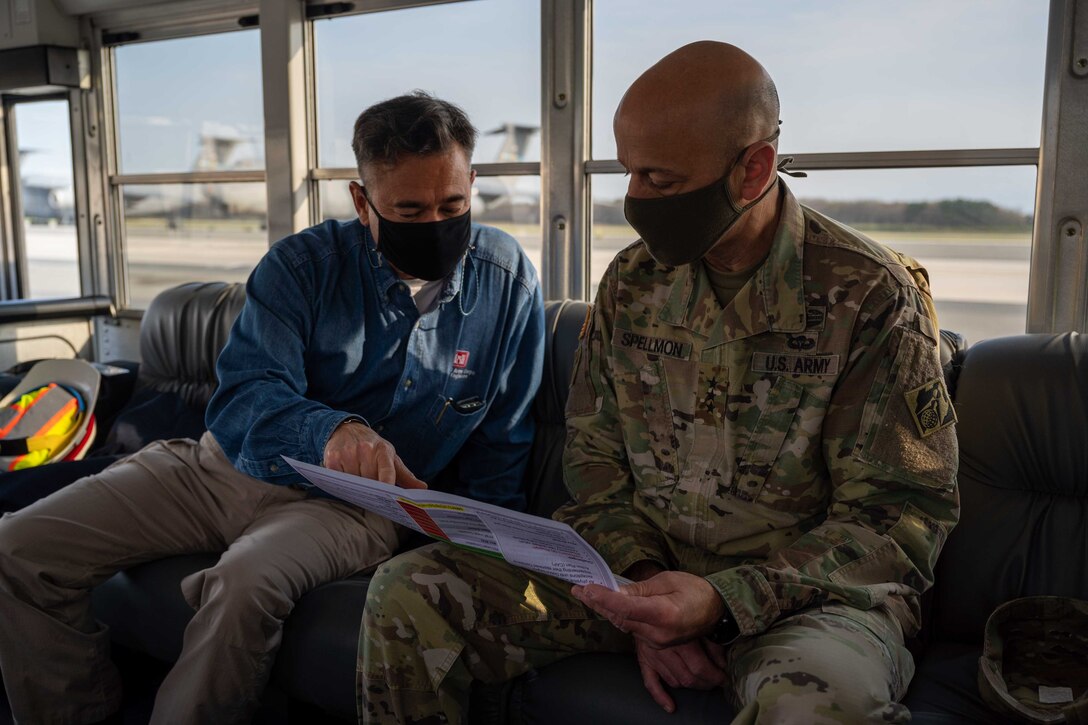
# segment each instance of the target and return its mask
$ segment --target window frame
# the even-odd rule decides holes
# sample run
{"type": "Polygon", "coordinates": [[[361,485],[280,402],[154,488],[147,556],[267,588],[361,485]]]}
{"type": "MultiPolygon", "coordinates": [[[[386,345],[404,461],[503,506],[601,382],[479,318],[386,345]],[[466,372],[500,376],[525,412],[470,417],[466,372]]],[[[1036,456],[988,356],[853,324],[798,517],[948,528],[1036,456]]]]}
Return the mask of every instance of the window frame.
{"type": "MultiPolygon", "coordinates": [[[[268,190],[270,244],[284,222],[293,228],[320,220],[319,182],[355,179],[356,169],[317,164],[316,109],[313,20],[470,0],[379,0],[366,4],[298,0],[288,4],[273,0],[192,0],[180,8],[158,5],[101,12],[87,17],[92,49],[102,51],[96,74],[101,90],[101,114],[106,150],[101,161],[109,194],[106,224],[112,293],[122,302],[127,300],[123,270],[124,241],[118,200],[120,184],[192,181],[264,181],[268,190]],[[191,172],[186,174],[122,175],[116,174],[116,135],[111,48],[123,42],[176,38],[255,26],[261,25],[262,79],[265,95],[266,147],[271,134],[287,129],[294,143],[305,146],[289,163],[291,169],[276,168],[266,153],[266,172],[191,172]],[[304,61],[301,86],[270,65],[274,56],[284,57],[292,43],[301,43],[304,61]],[[288,179],[301,177],[304,214],[276,222],[275,216],[285,213],[280,203],[288,179]],[[290,98],[302,98],[304,113],[289,116],[290,98]],[[281,110],[277,129],[269,125],[270,103],[281,110]]],[[[983,166],[1035,166],[1038,179],[1032,245],[1027,330],[1034,332],[1088,328],[1088,254],[1084,253],[1083,206],[1068,198],[1088,180],[1088,172],[1058,153],[1059,140],[1064,148],[1088,143],[1088,92],[1070,85],[1078,80],[1075,62],[1086,41],[1075,42],[1074,11],[1088,12],[1088,0],[1049,0],[1042,134],[1039,147],[889,151],[794,154],[793,169],[806,170],[902,169],[983,166]]],[[[510,164],[476,164],[479,176],[540,176],[541,192],[542,281],[547,298],[589,298],[593,292],[588,288],[591,230],[590,176],[621,171],[616,159],[592,160],[590,150],[593,47],[593,0],[541,0],[541,161],[510,164]]]]}
{"type": "Polygon", "coordinates": [[[64,102],[67,115],[72,168],[73,195],[76,205],[77,221],[75,225],[77,257],[76,261],[80,288],[74,299],[94,294],[84,273],[85,263],[86,230],[79,223],[79,197],[84,174],[80,173],[83,134],[77,93],[61,91],[30,95],[11,93],[0,94],[0,126],[3,130],[3,137],[0,141],[0,161],[7,170],[7,176],[0,181],[0,198],[11,217],[0,213],[0,229],[4,243],[0,252],[0,262],[4,266],[0,273],[0,300],[24,300],[49,299],[31,296],[26,233],[24,226],[16,107],[43,102],[64,102]]]}
{"type": "MultiPolygon", "coordinates": [[[[108,287],[118,309],[122,312],[131,312],[131,290],[127,249],[127,229],[124,212],[123,188],[127,186],[246,182],[268,183],[267,161],[264,169],[137,173],[120,173],[120,134],[117,98],[116,49],[137,42],[152,42],[244,31],[248,28],[235,26],[225,32],[218,23],[199,26],[207,32],[174,33],[172,25],[163,26],[160,33],[146,37],[143,31],[137,34],[138,38],[125,37],[120,33],[114,33],[116,42],[102,45],[101,55],[103,63],[101,77],[105,96],[108,100],[108,126],[111,132],[105,145],[106,175],[111,220],[114,231],[114,251],[108,287]]],[[[105,41],[110,39],[110,34],[103,33],[100,37],[105,41]]],[[[265,71],[261,63],[262,79],[265,71]]]]}
{"type": "MultiPolygon", "coordinates": [[[[307,177],[311,202],[310,224],[316,224],[322,221],[320,190],[320,181],[358,181],[358,170],[353,167],[321,166],[319,162],[317,131],[318,127],[317,112],[316,44],[314,38],[314,20],[336,17],[345,17],[421,7],[467,2],[472,0],[376,0],[367,4],[366,8],[341,9],[337,12],[314,12],[331,6],[316,0],[307,0],[306,42],[304,46],[308,60],[307,77],[307,96],[308,126],[312,130],[310,134],[309,164],[307,177]]],[[[543,157],[541,161],[473,163],[472,168],[479,177],[510,176],[531,176],[542,177],[543,157]]],[[[544,181],[541,177],[542,198],[544,194],[544,181]]],[[[541,136],[543,145],[544,131],[542,122],[541,136]]],[[[542,0],[542,6],[546,6],[549,0],[542,0]]]]}

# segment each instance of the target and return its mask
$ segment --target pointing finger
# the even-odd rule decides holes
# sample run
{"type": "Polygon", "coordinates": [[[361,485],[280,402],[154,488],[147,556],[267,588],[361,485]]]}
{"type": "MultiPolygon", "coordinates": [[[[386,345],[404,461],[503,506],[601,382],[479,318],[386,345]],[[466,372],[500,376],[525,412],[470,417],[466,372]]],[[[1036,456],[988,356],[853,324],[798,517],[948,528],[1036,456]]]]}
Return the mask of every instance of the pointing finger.
{"type": "Polygon", "coordinates": [[[399,456],[394,455],[393,460],[396,477],[396,484],[402,488],[411,489],[424,489],[428,488],[427,484],[415,476],[407,467],[399,456]]]}

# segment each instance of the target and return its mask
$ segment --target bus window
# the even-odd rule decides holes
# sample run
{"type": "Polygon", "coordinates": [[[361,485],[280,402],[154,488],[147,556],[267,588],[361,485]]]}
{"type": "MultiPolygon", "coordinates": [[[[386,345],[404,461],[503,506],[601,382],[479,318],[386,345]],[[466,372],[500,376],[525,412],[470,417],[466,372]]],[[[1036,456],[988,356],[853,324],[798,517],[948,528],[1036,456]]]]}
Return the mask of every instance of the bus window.
{"type": "Polygon", "coordinates": [[[502,228],[517,239],[539,271],[541,263],[540,194],[540,144],[541,92],[540,9],[538,3],[482,0],[471,2],[403,9],[316,21],[314,25],[319,163],[325,179],[317,184],[321,218],[352,218],[354,214],[345,183],[357,176],[351,142],[355,118],[367,106],[418,88],[461,106],[480,133],[473,159],[478,175],[472,198],[473,220],[502,228]],[[426,42],[403,43],[404,37],[424,37],[426,42]]]}
{"type": "Polygon", "coordinates": [[[194,184],[128,185],[123,187],[125,205],[124,224],[130,307],[143,309],[159,291],[185,282],[200,281],[244,282],[253,268],[268,249],[266,226],[267,208],[265,183],[198,183],[194,184]]]}
{"type": "Polygon", "coordinates": [[[1048,3],[1029,0],[921,0],[893,4],[851,0],[780,3],[724,3],[719,0],[691,0],[667,4],[654,0],[594,0],[592,159],[611,159],[616,157],[611,122],[621,95],[646,64],[689,42],[707,38],[735,43],[760,60],[777,83],[782,109],[781,150],[795,153],[928,149],[1039,147],[1048,3]],[[640,62],[631,62],[634,48],[640,62]]]}
{"type": "Polygon", "coordinates": [[[114,178],[123,218],[128,306],[142,309],[162,289],[187,281],[243,281],[268,248],[266,188],[264,182],[264,141],[259,34],[253,30],[119,46],[114,52],[120,174],[114,178]]]}
{"type": "Polygon", "coordinates": [[[80,285],[73,185],[73,164],[68,102],[63,100],[17,102],[9,106],[14,117],[18,152],[20,207],[22,212],[26,278],[22,283],[24,295],[31,298],[76,297],[80,296],[80,285]]]}
{"type": "Polygon", "coordinates": [[[259,38],[257,31],[252,30],[120,46],[115,49],[119,171],[123,174],[264,169],[264,139],[259,38]]]}
{"type": "MultiPolygon", "coordinates": [[[[961,333],[971,342],[1025,331],[1036,175],[1034,166],[831,171],[811,171],[807,178],[784,179],[799,201],[919,261],[928,273],[941,327],[961,333]],[[986,197],[968,191],[973,189],[986,189],[986,197]]],[[[593,210],[590,272],[594,290],[612,257],[638,237],[623,217],[623,200],[627,178],[614,174],[593,175],[593,210]]]]}
{"type": "Polygon", "coordinates": [[[780,154],[797,156],[794,168],[810,170],[808,179],[786,179],[800,200],[917,259],[928,269],[941,325],[964,334],[971,341],[1024,332],[1040,138],[1048,5],[1017,0],[946,2],[927,0],[890,6],[851,0],[767,6],[735,4],[727,12],[714,0],[688,0],[681,11],[649,0],[595,0],[593,22],[592,151],[589,283],[591,295],[613,254],[637,238],[622,216],[626,182],[620,175],[610,121],[621,94],[642,68],[629,62],[632,46],[647,58],[657,58],[685,43],[704,38],[734,41],[761,60],[777,81],[782,107],[780,154]]]}

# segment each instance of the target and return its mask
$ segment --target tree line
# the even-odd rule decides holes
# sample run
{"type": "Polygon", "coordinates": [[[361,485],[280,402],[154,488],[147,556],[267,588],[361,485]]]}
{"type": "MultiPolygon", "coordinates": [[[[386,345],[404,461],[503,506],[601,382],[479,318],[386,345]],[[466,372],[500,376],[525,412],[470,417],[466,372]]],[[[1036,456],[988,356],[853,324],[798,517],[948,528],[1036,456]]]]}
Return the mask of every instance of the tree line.
{"type": "Polygon", "coordinates": [[[886,202],[870,200],[831,200],[814,198],[801,199],[801,203],[848,225],[860,227],[895,229],[964,229],[995,231],[1030,231],[1033,223],[1032,215],[1001,207],[990,202],[959,198],[924,202],[886,202]]]}
{"type": "MultiPolygon", "coordinates": [[[[802,198],[801,203],[845,224],[860,228],[895,230],[940,229],[1018,232],[1032,230],[1033,216],[996,205],[991,202],[959,198],[933,201],[909,202],[888,202],[873,200],[833,200],[817,198],[802,198]]],[[[599,202],[594,205],[594,223],[609,225],[625,224],[622,199],[608,202],[599,202]]]]}

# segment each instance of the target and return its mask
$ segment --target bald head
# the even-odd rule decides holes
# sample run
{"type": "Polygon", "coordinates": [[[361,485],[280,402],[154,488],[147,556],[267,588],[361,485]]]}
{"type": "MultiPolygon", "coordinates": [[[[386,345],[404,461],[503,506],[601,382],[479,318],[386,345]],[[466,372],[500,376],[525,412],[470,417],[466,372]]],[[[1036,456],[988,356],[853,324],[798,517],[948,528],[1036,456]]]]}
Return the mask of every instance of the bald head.
{"type": "Polygon", "coordinates": [[[777,129],[779,106],[777,91],[768,73],[754,58],[735,46],[715,41],[699,41],[682,47],[664,57],[640,76],[625,93],[615,114],[616,134],[657,132],[675,136],[679,128],[687,139],[705,139],[725,156],[757,140],[770,136],[777,129]]]}

